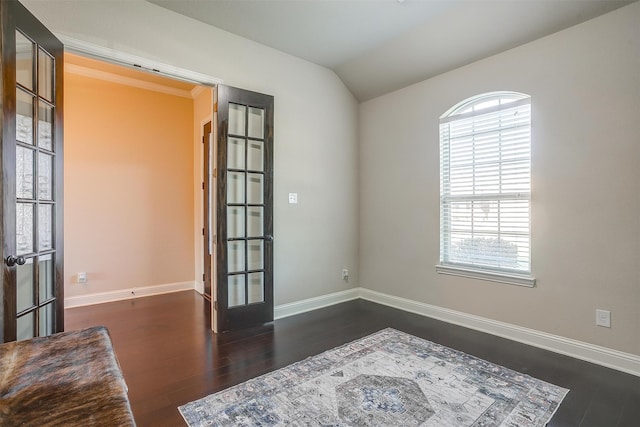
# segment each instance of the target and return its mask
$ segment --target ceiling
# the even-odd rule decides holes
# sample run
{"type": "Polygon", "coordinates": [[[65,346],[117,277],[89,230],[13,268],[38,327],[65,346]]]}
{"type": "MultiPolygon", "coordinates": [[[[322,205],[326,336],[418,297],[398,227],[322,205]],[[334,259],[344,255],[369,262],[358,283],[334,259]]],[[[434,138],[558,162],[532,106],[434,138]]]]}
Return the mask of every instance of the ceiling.
{"type": "Polygon", "coordinates": [[[630,3],[635,0],[207,0],[146,0],[152,3],[235,34],[334,70],[359,101],[364,101],[545,36],[603,14],[630,3]]]}

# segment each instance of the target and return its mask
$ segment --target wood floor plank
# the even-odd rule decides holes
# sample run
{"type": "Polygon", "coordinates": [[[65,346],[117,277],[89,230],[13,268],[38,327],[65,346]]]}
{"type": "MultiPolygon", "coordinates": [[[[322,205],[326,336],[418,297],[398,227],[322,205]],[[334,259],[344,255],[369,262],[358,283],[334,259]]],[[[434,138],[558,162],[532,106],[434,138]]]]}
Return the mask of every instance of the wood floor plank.
{"type": "Polygon", "coordinates": [[[265,326],[215,335],[209,330],[210,312],[208,303],[193,290],[71,309],[65,311],[67,331],[102,324],[109,329],[119,361],[129,388],[129,395],[134,415],[139,426],[181,426],[185,424],[176,408],[191,401],[386,328],[391,327],[464,352],[571,390],[548,426],[558,427],[599,425],[604,426],[634,427],[638,425],[640,401],[640,378],[596,365],[487,334],[362,300],[357,300],[278,320],[265,326]]]}

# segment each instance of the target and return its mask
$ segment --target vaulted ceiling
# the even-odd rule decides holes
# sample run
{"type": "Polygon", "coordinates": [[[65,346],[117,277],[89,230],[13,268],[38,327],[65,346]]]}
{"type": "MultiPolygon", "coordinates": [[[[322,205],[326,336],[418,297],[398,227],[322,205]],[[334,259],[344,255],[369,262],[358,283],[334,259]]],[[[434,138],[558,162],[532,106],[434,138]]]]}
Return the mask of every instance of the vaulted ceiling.
{"type": "Polygon", "coordinates": [[[633,2],[633,0],[211,0],[146,0],[152,3],[235,34],[334,70],[359,101],[364,101],[559,31],[633,2]]]}

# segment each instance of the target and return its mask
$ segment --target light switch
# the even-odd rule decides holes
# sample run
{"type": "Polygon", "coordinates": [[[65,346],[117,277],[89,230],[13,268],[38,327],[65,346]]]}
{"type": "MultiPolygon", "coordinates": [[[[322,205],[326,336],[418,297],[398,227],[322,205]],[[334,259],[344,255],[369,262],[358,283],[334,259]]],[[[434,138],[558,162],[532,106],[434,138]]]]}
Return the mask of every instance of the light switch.
{"type": "Polygon", "coordinates": [[[289,204],[297,204],[298,202],[298,194],[296,193],[290,193],[289,192],[288,197],[289,204]]]}

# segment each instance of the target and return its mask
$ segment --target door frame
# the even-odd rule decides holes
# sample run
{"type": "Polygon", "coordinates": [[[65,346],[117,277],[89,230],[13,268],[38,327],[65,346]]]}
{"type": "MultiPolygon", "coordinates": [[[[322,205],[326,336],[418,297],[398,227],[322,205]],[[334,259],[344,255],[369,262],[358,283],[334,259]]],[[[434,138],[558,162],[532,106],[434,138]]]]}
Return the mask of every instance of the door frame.
{"type": "MultiPolygon", "coordinates": [[[[66,52],[136,69],[142,69],[149,72],[211,88],[213,92],[212,103],[218,84],[223,84],[223,80],[217,77],[166,64],[80,40],[60,34],[53,33],[63,44],[66,52]]],[[[208,238],[212,243],[212,259],[210,272],[212,280],[211,293],[215,296],[216,288],[216,272],[215,253],[216,249],[215,238],[211,232],[215,230],[216,218],[215,194],[210,197],[213,202],[210,209],[211,219],[210,236],[202,236],[201,230],[206,220],[202,215],[196,215],[195,218],[200,218],[200,222],[194,224],[194,235],[203,238],[208,238]]],[[[200,124],[200,130],[208,120],[212,122],[212,137],[211,149],[213,153],[212,164],[215,165],[217,148],[216,144],[217,116],[216,106],[213,104],[212,115],[200,124]]],[[[202,202],[200,182],[205,178],[201,176],[198,185],[194,183],[196,195],[194,199],[194,210],[202,202]]],[[[197,261],[194,262],[196,290],[198,290],[199,278],[202,272],[197,261]]],[[[211,329],[215,331],[215,321],[214,298],[211,298],[211,329]]],[[[199,167],[194,163],[194,167],[201,171],[204,167],[204,154],[201,149],[202,156],[199,167]]],[[[215,178],[210,178],[210,187],[215,190],[215,178]]],[[[197,250],[202,250],[204,244],[196,244],[197,250]]],[[[205,254],[195,253],[196,258],[205,254]]],[[[193,155],[197,156],[198,150],[193,155]]],[[[201,148],[203,144],[199,144],[201,148]]]]}

